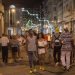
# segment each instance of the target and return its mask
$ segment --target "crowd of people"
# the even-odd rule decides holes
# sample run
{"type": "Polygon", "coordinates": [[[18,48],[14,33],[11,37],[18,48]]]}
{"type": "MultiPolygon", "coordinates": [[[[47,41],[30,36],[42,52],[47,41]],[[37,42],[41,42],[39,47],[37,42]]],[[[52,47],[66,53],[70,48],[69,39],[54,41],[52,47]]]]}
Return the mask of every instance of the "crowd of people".
{"type": "MultiPolygon", "coordinates": [[[[10,47],[12,54],[13,61],[16,62],[17,60],[17,55],[20,59],[21,57],[21,55],[22,45],[26,45],[25,48],[26,51],[28,56],[30,69],[30,73],[36,72],[37,71],[36,66],[38,62],[39,66],[39,69],[44,71],[45,69],[45,59],[46,51],[52,49],[53,49],[53,57],[55,65],[56,66],[58,66],[60,64],[65,68],[63,69],[69,71],[71,63],[71,58],[70,60],[71,54],[71,53],[73,50],[74,45],[73,43],[73,39],[71,34],[68,30],[67,28],[63,30],[65,31],[61,33],[54,33],[54,31],[51,37],[51,34],[43,35],[45,34],[41,33],[36,34],[31,28],[28,32],[27,30],[24,36],[20,36],[16,35],[17,36],[11,36],[9,37],[4,34],[2,36],[0,39],[1,48],[2,50],[1,49],[2,55],[2,60],[4,64],[8,63],[8,52],[9,54],[8,50],[9,48],[7,47],[10,47]]],[[[51,58],[52,57],[48,58],[51,59],[51,58]]]]}

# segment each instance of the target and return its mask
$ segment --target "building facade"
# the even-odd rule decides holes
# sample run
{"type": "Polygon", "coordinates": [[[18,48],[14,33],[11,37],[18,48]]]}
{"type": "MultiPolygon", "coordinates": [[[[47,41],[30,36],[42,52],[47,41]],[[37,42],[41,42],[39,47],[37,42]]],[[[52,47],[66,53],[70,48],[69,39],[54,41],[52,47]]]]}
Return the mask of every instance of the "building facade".
{"type": "Polygon", "coordinates": [[[43,4],[44,8],[43,11],[44,9],[44,17],[50,21],[52,21],[56,19],[57,12],[56,11],[56,0],[44,0],[43,4]]]}
{"type": "MultiPolygon", "coordinates": [[[[51,18],[49,19],[50,21],[54,20],[52,21],[57,20],[57,24],[60,25],[62,25],[63,28],[67,28],[66,27],[68,28],[71,33],[72,31],[72,33],[75,39],[75,0],[47,0],[47,2],[44,2],[47,4],[43,4],[46,5],[47,9],[46,8],[46,13],[47,11],[49,12],[44,14],[46,15],[47,14],[46,18],[47,17],[51,18]]],[[[44,6],[44,7],[45,7],[46,6],[44,6]]]]}
{"type": "Polygon", "coordinates": [[[72,34],[74,38],[75,41],[75,0],[63,0],[63,16],[64,28],[67,27],[72,34]]]}
{"type": "Polygon", "coordinates": [[[68,27],[69,31],[72,31],[72,24],[74,12],[73,14],[74,11],[73,10],[73,0],[63,0],[63,15],[64,27],[68,27]]]}
{"type": "Polygon", "coordinates": [[[75,17],[75,0],[59,0],[57,4],[57,10],[58,22],[63,25],[64,25],[64,28],[68,27],[66,28],[70,29],[68,30],[72,32],[75,30],[73,29],[74,27],[73,28],[75,21],[74,23],[75,17]]]}
{"type": "Polygon", "coordinates": [[[57,4],[56,11],[57,9],[57,14],[58,22],[61,24],[63,20],[63,0],[59,0],[57,4]]]}
{"type": "Polygon", "coordinates": [[[2,3],[2,0],[0,0],[0,37],[4,32],[4,7],[2,3]]]}

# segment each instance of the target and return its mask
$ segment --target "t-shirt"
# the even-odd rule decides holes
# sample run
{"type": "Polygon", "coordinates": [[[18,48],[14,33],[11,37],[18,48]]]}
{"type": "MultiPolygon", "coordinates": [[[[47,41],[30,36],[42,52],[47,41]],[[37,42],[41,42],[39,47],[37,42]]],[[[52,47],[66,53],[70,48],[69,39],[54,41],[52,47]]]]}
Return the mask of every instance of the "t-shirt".
{"type": "Polygon", "coordinates": [[[9,40],[7,37],[3,36],[0,40],[1,45],[4,46],[8,46],[9,40]]]}
{"type": "Polygon", "coordinates": [[[28,47],[28,51],[36,51],[37,47],[36,49],[36,36],[30,37],[28,35],[27,39],[28,47]]]}

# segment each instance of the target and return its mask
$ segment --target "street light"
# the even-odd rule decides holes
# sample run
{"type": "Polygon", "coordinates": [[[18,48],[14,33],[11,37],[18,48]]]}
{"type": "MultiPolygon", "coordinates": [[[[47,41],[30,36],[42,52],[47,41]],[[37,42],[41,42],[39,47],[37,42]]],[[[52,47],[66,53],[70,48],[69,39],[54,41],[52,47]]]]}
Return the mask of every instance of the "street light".
{"type": "Polygon", "coordinates": [[[10,8],[15,8],[15,5],[10,5],[10,8]]]}
{"type": "MultiPolygon", "coordinates": [[[[10,5],[9,8],[9,28],[10,28],[12,24],[12,27],[15,22],[15,15],[16,9],[15,5],[10,5]],[[10,20],[11,20],[11,21],[10,22],[10,20]]],[[[10,30],[10,34],[11,36],[11,32],[10,30]]],[[[14,28],[13,31],[14,33],[14,28]]],[[[8,34],[9,34],[9,33],[8,32],[8,34]]]]}
{"type": "Polygon", "coordinates": [[[18,24],[20,24],[20,21],[15,22],[18,24]]]}
{"type": "Polygon", "coordinates": [[[13,23],[14,19],[13,21],[14,18],[14,15],[16,11],[15,7],[16,9],[15,5],[10,5],[9,10],[9,27],[11,27],[10,25],[10,21],[11,19],[13,23]],[[12,18],[11,16],[12,14],[12,18]]]}
{"type": "Polygon", "coordinates": [[[10,10],[12,17],[12,24],[14,24],[15,19],[15,15],[16,9],[14,8],[10,8],[10,10]]]}
{"type": "Polygon", "coordinates": [[[21,8],[22,12],[25,11],[25,8],[21,8]]]}
{"type": "Polygon", "coordinates": [[[11,12],[14,13],[17,11],[15,9],[11,9],[11,12]]]}

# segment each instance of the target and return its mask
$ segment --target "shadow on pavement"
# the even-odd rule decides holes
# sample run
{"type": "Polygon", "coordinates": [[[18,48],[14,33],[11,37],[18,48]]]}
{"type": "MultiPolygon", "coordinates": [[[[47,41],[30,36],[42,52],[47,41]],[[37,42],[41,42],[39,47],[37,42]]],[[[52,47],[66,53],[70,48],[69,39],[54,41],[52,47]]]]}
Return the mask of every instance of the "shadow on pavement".
{"type": "Polygon", "coordinates": [[[33,74],[35,75],[43,75],[41,73],[37,72],[35,73],[33,74]]]}
{"type": "Polygon", "coordinates": [[[19,66],[17,65],[21,66],[22,65],[29,66],[28,61],[20,60],[18,60],[18,61],[5,64],[1,62],[0,65],[0,67],[11,66],[19,66]]]}

